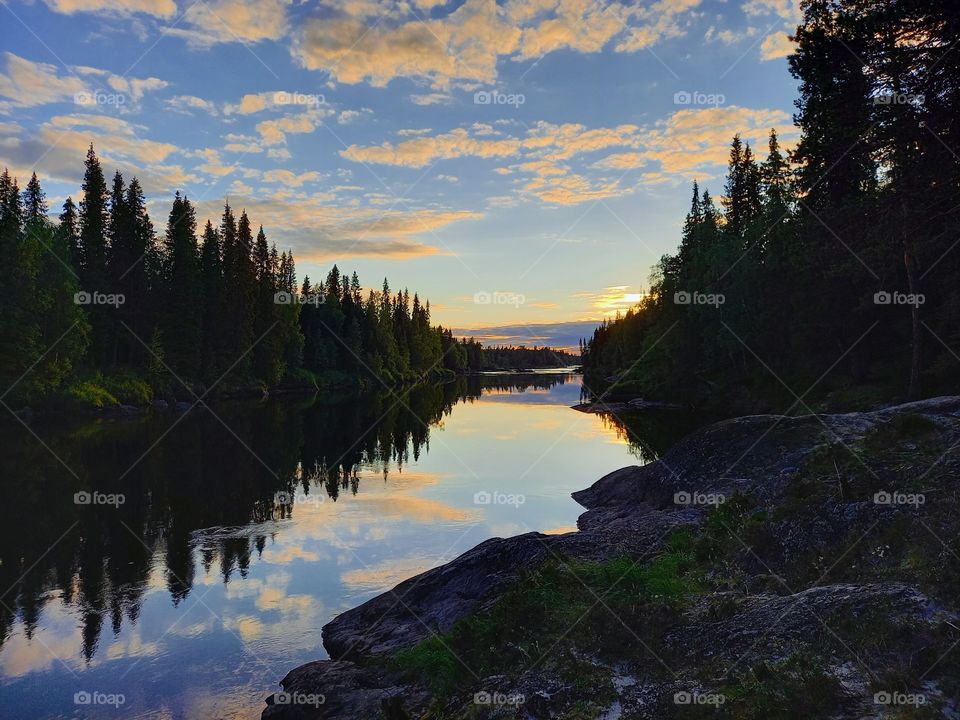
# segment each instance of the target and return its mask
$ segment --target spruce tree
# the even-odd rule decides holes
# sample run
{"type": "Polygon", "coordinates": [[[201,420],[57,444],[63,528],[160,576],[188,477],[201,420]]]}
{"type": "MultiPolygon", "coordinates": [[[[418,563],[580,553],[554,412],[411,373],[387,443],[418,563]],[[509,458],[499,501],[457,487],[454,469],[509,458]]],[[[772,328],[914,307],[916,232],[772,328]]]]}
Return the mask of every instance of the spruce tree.
{"type": "Polygon", "coordinates": [[[202,293],[196,235],[196,221],[194,209],[188,199],[177,191],[169,217],[164,242],[164,255],[166,291],[162,309],[164,320],[162,327],[162,341],[166,362],[184,382],[199,377],[201,358],[202,293]]]}
{"type": "Polygon", "coordinates": [[[80,249],[80,227],[77,206],[69,195],[63,205],[59,220],[61,232],[68,245],[71,265],[78,274],[82,263],[80,249]]]}
{"type": "Polygon", "coordinates": [[[205,383],[214,382],[227,369],[228,321],[229,309],[226,305],[222,258],[219,234],[208,219],[204,229],[200,255],[200,269],[202,293],[202,326],[201,377],[205,383]]]}
{"type": "MultiPolygon", "coordinates": [[[[84,197],[80,204],[80,252],[81,258],[80,277],[82,289],[88,293],[110,293],[109,283],[107,239],[109,230],[108,191],[100,163],[91,143],[86,157],[84,178],[82,186],[84,197]]],[[[110,341],[112,322],[110,314],[113,310],[112,306],[96,304],[87,306],[92,328],[91,362],[104,365],[110,358],[111,350],[110,341]]]]}

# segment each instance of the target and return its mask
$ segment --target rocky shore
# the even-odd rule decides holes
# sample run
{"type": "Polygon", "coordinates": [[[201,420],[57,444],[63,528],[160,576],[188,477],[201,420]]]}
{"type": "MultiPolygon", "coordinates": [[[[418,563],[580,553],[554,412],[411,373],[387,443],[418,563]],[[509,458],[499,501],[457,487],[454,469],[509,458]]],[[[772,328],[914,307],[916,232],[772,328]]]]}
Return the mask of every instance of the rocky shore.
{"type": "Polygon", "coordinates": [[[960,718],[960,510],[957,481],[960,464],[960,397],[944,397],[863,413],[790,417],[762,415],[727,420],[695,431],[654,463],[616,470],[573,496],[585,509],[576,532],[558,535],[529,534],[488,540],[447,564],[418,575],[338,617],[323,628],[323,643],[331,658],[292,669],[263,711],[264,720],[339,718],[688,718],[960,718]]]}

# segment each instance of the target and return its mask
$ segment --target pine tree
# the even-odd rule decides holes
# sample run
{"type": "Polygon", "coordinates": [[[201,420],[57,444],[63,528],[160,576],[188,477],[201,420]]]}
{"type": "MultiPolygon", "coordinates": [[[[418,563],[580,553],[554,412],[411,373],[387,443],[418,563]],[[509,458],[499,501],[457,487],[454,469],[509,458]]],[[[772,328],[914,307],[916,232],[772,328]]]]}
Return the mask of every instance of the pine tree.
{"type": "Polygon", "coordinates": [[[69,195],[63,204],[62,211],[59,217],[59,222],[62,234],[65,238],[68,244],[71,264],[75,271],[79,272],[82,262],[80,249],[79,222],[79,216],[77,210],[77,206],[69,195]]]}
{"type": "Polygon", "coordinates": [[[279,382],[283,373],[283,339],[277,330],[278,319],[275,312],[277,288],[276,275],[278,269],[275,265],[276,259],[276,251],[271,252],[261,225],[254,244],[253,258],[256,288],[253,333],[259,340],[253,350],[255,376],[269,386],[279,382]]]}
{"type": "Polygon", "coordinates": [[[205,383],[214,383],[227,368],[226,352],[228,343],[226,335],[229,311],[225,303],[225,293],[220,238],[218,232],[208,219],[204,230],[200,254],[200,268],[202,295],[202,326],[201,377],[205,383]]]}
{"type": "Polygon", "coordinates": [[[148,344],[156,327],[156,310],[151,278],[151,265],[158,262],[155,231],[147,210],[143,190],[137,178],[133,177],[127,188],[124,204],[124,229],[121,235],[122,245],[113,249],[114,264],[118,271],[116,282],[117,290],[126,297],[120,315],[139,340],[128,336],[126,348],[121,344],[120,361],[143,367],[148,363],[149,352],[143,345],[148,344]]]}
{"type": "Polygon", "coordinates": [[[170,213],[164,241],[164,254],[166,290],[162,311],[164,316],[162,342],[167,363],[176,374],[185,381],[199,377],[201,362],[202,289],[200,279],[195,212],[188,199],[177,192],[170,213]]]}
{"type": "MultiPolygon", "coordinates": [[[[87,154],[83,184],[84,199],[80,202],[80,252],[81,258],[80,277],[82,289],[89,293],[109,293],[108,254],[107,239],[109,230],[108,191],[100,163],[91,144],[87,154]]],[[[112,321],[110,317],[111,307],[106,305],[89,305],[88,310],[92,327],[91,361],[101,365],[110,359],[111,349],[110,340],[112,321]]]]}
{"type": "Polygon", "coordinates": [[[17,180],[5,168],[0,178],[0,254],[5,260],[0,266],[0,352],[0,376],[5,392],[29,366],[40,350],[40,332],[35,313],[34,284],[38,255],[32,251],[32,246],[24,241],[24,208],[17,180]]]}
{"type": "Polygon", "coordinates": [[[25,223],[27,227],[40,225],[46,222],[47,218],[48,208],[45,196],[35,171],[25,189],[23,201],[25,216],[25,223]]]}

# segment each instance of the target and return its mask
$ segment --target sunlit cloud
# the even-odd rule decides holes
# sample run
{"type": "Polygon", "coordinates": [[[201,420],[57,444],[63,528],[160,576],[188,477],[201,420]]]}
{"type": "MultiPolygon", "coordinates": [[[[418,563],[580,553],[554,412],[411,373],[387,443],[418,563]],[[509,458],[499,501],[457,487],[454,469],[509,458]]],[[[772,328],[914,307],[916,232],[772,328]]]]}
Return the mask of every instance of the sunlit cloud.
{"type": "Polygon", "coordinates": [[[73,14],[79,12],[101,13],[117,15],[127,15],[137,13],[141,13],[162,18],[168,18],[176,14],[177,8],[175,0],[46,0],[46,4],[53,10],[65,14],[73,14]]]}
{"type": "Polygon", "coordinates": [[[761,56],[763,60],[771,60],[786,57],[796,51],[796,46],[787,33],[782,31],[771,34],[764,39],[761,44],[761,56]]]}
{"type": "Polygon", "coordinates": [[[205,47],[228,42],[255,43],[266,40],[278,40],[286,34],[288,28],[287,11],[291,0],[211,0],[188,5],[181,23],[163,29],[165,33],[182,38],[194,46],[205,47]]]}

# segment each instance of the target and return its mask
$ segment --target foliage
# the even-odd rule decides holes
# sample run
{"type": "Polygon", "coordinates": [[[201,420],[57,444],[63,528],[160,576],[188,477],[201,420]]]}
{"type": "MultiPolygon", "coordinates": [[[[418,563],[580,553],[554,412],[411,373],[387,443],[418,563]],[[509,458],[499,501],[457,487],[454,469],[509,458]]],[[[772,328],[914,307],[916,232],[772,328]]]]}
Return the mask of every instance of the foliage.
{"type": "Polygon", "coordinates": [[[78,207],[68,196],[57,224],[51,223],[42,189],[35,173],[23,192],[7,170],[0,177],[0,252],[6,260],[0,269],[0,381],[14,403],[40,402],[60,394],[89,408],[118,403],[147,404],[154,395],[189,397],[206,388],[245,390],[284,383],[308,386],[389,384],[467,369],[467,352],[448,330],[430,325],[430,305],[406,290],[393,294],[385,279],[382,292],[371,291],[364,301],[357,274],[347,277],[335,265],[322,283],[313,287],[308,277],[298,289],[293,254],[270,244],[262,227],[255,233],[245,210],[237,218],[227,203],[218,229],[208,221],[198,241],[196,211],[187,196],[175,195],[163,235],[158,238],[148,214],[142,188],[135,177],[128,184],[118,171],[109,187],[92,145],[85,160],[82,201],[78,207]]]}
{"type": "Polygon", "coordinates": [[[806,413],[816,398],[827,398],[831,407],[950,392],[959,378],[955,350],[960,344],[959,297],[954,280],[960,267],[960,255],[951,251],[960,226],[956,200],[960,183],[960,167],[946,149],[956,137],[956,118],[960,112],[960,59],[943,54],[960,32],[957,16],[944,4],[813,0],[803,4],[804,17],[796,32],[797,50],[790,58],[791,72],[801,85],[796,122],[802,137],[787,158],[773,132],[765,161],[758,163],[749,144],[735,136],[720,210],[696,184],[677,253],[664,256],[653,271],[651,293],[640,305],[595,330],[583,360],[590,387],[604,387],[611,375],[619,379],[614,389],[666,399],[685,399],[743,411],[782,405],[806,413]],[[693,294],[723,296],[722,304],[688,301],[693,294]],[[794,395],[810,388],[810,397],[794,395]]]}

